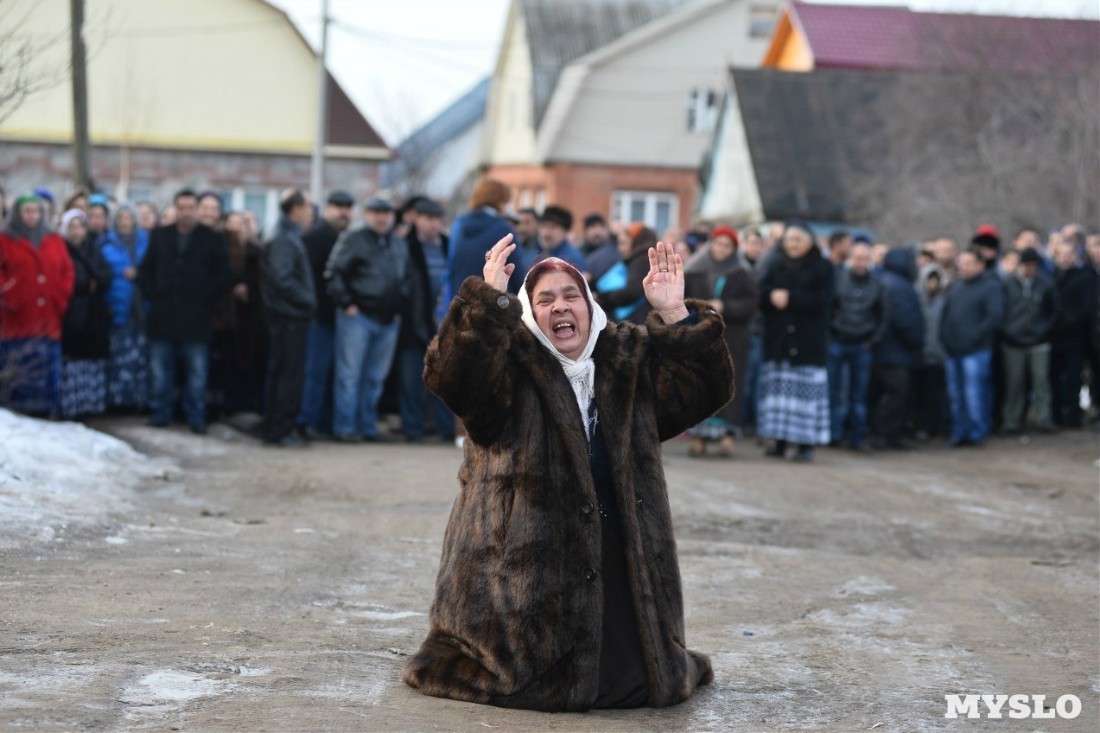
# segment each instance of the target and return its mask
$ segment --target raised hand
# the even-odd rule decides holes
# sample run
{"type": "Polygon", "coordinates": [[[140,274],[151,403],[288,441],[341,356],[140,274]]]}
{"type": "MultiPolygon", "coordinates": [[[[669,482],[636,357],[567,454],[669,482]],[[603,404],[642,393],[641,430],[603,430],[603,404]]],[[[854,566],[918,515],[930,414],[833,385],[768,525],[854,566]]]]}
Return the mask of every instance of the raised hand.
{"type": "Polygon", "coordinates": [[[682,257],[674,252],[673,246],[658,241],[656,248],[649,248],[650,271],[643,281],[645,296],[653,308],[666,324],[675,323],[688,317],[689,313],[684,303],[684,274],[682,257]]]}
{"type": "Polygon", "coordinates": [[[515,269],[515,264],[507,264],[507,259],[515,249],[516,245],[512,243],[513,235],[508,233],[494,245],[485,255],[486,260],[483,270],[484,281],[501,292],[507,292],[508,281],[515,269]]]}

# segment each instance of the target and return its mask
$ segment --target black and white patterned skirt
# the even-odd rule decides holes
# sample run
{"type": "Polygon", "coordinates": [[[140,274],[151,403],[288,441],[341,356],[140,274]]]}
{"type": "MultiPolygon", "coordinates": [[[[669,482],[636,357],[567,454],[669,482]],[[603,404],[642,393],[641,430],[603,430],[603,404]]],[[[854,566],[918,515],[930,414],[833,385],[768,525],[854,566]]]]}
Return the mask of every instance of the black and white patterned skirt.
{"type": "Polygon", "coordinates": [[[65,359],[62,368],[61,391],[61,413],[64,418],[71,419],[83,416],[106,413],[107,405],[107,359],[65,359]]]}
{"type": "Polygon", "coordinates": [[[140,408],[145,406],[148,400],[149,379],[147,349],[147,341],[140,328],[130,323],[112,326],[110,338],[110,357],[107,367],[108,389],[108,405],[113,408],[118,407],[140,408]]]}
{"type": "Polygon", "coordinates": [[[759,381],[758,436],[809,445],[823,445],[828,443],[830,438],[830,423],[827,368],[817,366],[794,366],[786,362],[767,361],[762,365],[759,381]]]}

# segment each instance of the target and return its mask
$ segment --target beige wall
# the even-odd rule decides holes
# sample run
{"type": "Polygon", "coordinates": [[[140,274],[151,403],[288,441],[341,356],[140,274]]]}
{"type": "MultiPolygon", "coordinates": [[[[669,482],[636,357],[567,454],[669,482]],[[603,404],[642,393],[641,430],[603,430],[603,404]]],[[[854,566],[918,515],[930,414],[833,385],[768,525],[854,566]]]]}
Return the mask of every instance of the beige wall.
{"type": "Polygon", "coordinates": [[[687,96],[691,88],[712,89],[716,95],[715,119],[724,87],[724,77],[729,66],[758,67],[770,39],[749,37],[750,1],[733,0],[593,66],[553,140],[542,141],[547,161],[569,161],[648,166],[697,167],[711,139],[711,132],[690,132],[687,127],[687,96]]]}
{"type": "MultiPolygon", "coordinates": [[[[90,134],[96,143],[249,151],[308,152],[314,141],[317,76],[315,56],[283,15],[260,0],[87,0],[85,34],[88,51],[90,134]]],[[[57,84],[27,101],[0,125],[0,138],[60,142],[72,139],[71,91],[68,67],[69,0],[3,0],[0,28],[23,17],[27,8],[35,8],[30,31],[47,37],[60,31],[60,39],[39,60],[43,68],[64,69],[57,84]]]]}
{"type": "Polygon", "coordinates": [[[485,163],[494,165],[532,162],[534,156],[535,140],[533,121],[532,72],[531,56],[524,19],[519,11],[516,2],[510,12],[500,60],[492,84],[492,91],[487,113],[485,163]]]}

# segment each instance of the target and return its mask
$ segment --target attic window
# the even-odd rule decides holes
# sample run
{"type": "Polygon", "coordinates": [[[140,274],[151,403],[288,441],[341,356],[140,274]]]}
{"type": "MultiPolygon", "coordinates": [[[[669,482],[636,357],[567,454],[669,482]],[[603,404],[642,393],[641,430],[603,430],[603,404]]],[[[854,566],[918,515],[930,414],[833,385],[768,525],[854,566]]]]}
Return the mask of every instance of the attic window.
{"type": "Polygon", "coordinates": [[[714,127],[717,117],[717,93],[712,90],[693,88],[688,92],[687,107],[687,128],[689,132],[704,133],[711,131],[714,127]]]}
{"type": "Polygon", "coordinates": [[[750,38],[771,38],[780,16],[780,8],[776,5],[755,4],[750,7],[749,34],[750,38]]]}

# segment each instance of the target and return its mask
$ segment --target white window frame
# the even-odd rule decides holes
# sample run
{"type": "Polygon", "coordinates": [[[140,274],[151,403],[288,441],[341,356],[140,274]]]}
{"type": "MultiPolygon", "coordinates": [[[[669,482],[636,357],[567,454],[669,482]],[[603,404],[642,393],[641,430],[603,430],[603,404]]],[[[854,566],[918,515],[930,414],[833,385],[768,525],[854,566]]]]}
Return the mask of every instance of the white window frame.
{"type": "Polygon", "coordinates": [[[772,37],[781,17],[781,6],[762,3],[753,3],[749,9],[748,34],[750,38],[768,39],[772,37]]]}
{"type": "MultiPolygon", "coordinates": [[[[644,212],[643,223],[652,228],[657,229],[657,206],[659,202],[665,201],[669,203],[669,220],[665,227],[679,227],[679,196],[674,192],[664,191],[616,190],[612,192],[611,209],[613,219],[630,223],[630,212],[635,201],[640,200],[644,202],[644,212]]],[[[661,235],[662,231],[658,230],[656,234],[661,235]]]]}
{"type": "Polygon", "coordinates": [[[707,133],[713,130],[718,116],[718,95],[715,90],[695,87],[688,91],[687,100],[688,119],[687,124],[688,131],[694,133],[707,133]]]}

